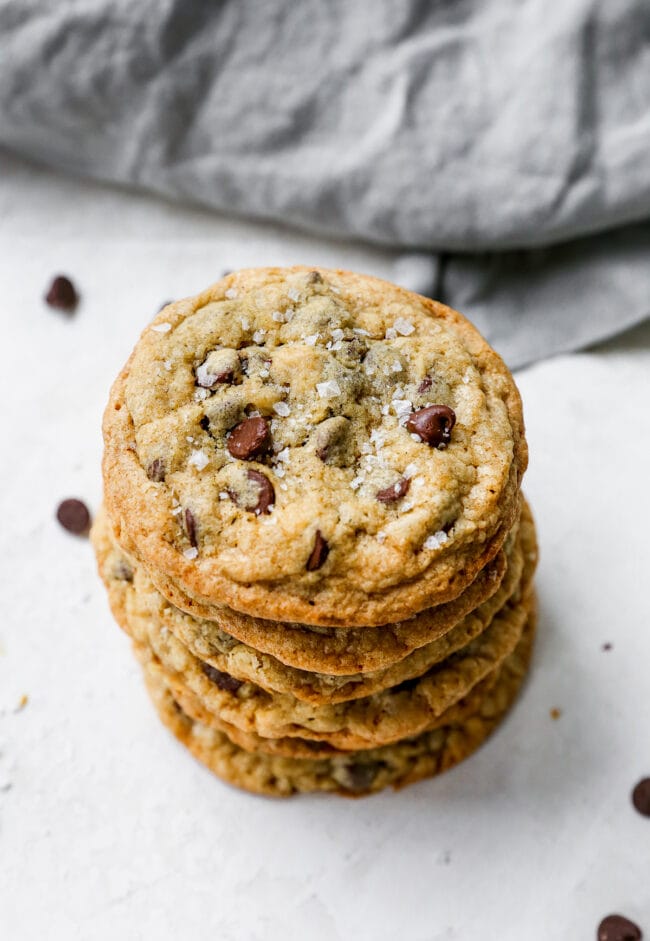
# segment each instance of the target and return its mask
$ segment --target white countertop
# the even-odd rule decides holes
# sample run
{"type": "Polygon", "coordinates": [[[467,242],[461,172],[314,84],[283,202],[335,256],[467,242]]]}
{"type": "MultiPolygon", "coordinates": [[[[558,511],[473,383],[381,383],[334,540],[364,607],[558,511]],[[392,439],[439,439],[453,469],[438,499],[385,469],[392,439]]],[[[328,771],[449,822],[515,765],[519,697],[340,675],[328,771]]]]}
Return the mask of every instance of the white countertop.
{"type": "Polygon", "coordinates": [[[650,506],[650,324],[594,351],[550,360],[517,374],[525,405],[531,460],[524,486],[537,517],[542,554],[538,578],[541,614],[533,673],[517,706],[503,727],[473,758],[439,779],[357,802],[312,795],[284,802],[248,796],[222,784],[192,759],[160,725],[147,699],[126,639],[111,620],[88,543],[61,531],[53,516],[60,498],[78,495],[96,509],[100,496],[100,420],[109,385],[142,327],[164,301],[199,290],[227,268],[270,263],[338,264],[400,279],[392,253],[326,241],[175,207],[138,195],[65,180],[0,154],[0,275],[3,351],[1,372],[2,618],[0,622],[0,938],[12,941],[93,939],[345,941],[486,941],[570,941],[593,938],[600,917],[618,911],[637,921],[650,938],[650,822],[633,811],[628,795],[638,779],[650,774],[650,613],[648,601],[650,506]],[[71,274],[84,297],[73,319],[49,310],[41,300],[52,274],[71,274]],[[563,710],[557,722],[548,713],[553,706],[563,710]]]}

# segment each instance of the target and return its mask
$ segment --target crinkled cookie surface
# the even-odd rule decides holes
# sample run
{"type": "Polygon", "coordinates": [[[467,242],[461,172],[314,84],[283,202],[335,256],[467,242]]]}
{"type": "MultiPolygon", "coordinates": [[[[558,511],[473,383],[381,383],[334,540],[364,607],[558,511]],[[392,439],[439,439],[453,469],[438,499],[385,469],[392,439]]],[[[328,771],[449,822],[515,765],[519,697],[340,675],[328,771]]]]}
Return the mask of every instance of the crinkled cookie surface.
{"type": "Polygon", "coordinates": [[[252,269],[229,276],[198,296],[166,307],[144,333],[113,389],[105,417],[105,486],[108,508],[124,548],[191,596],[258,616],[334,626],[386,624],[457,596],[497,552],[517,512],[517,492],[527,459],[519,395],[506,367],[464,318],[442,305],[373,278],[338,271],[294,269],[252,269]]]}

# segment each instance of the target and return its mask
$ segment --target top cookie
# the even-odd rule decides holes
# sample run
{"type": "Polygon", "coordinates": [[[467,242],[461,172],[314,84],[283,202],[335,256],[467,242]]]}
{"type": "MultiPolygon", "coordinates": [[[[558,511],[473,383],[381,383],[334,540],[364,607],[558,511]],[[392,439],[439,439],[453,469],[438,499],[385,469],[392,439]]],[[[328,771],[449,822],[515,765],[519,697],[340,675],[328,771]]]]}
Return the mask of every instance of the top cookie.
{"type": "Polygon", "coordinates": [[[244,270],[228,276],[198,296],[167,306],[143,333],[127,365],[114,384],[104,420],[104,482],[108,508],[124,548],[180,586],[187,595],[257,616],[322,625],[377,625],[398,620],[457,596],[499,549],[516,514],[518,489],[527,460],[520,398],[508,369],[467,320],[447,307],[377,279],[341,271],[295,267],[244,270]]]}

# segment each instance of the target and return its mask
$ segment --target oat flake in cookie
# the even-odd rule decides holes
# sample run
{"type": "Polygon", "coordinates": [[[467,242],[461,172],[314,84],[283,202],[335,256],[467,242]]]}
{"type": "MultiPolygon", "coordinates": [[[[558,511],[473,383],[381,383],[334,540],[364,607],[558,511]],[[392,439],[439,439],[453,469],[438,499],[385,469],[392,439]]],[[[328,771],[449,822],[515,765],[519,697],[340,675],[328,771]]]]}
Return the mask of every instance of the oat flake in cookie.
{"type": "Polygon", "coordinates": [[[106,502],[124,548],[196,601],[223,604],[243,613],[311,624],[379,625],[400,619],[456,597],[498,551],[516,515],[518,490],[527,459],[520,399],[508,369],[461,314],[378,279],[337,271],[298,268],[246,270],[226,277],[199,296],[167,306],[144,332],[113,389],[104,420],[106,502]]]}

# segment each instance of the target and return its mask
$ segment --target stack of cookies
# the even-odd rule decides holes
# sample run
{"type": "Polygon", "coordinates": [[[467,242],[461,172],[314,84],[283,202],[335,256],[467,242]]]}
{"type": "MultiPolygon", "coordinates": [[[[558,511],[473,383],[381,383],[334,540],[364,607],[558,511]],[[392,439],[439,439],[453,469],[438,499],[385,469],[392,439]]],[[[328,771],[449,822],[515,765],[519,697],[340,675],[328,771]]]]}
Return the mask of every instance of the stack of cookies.
{"type": "Polygon", "coordinates": [[[532,578],[537,557],[534,525],[519,488],[527,460],[520,398],[507,367],[463,316],[440,304],[374,278],[339,271],[298,268],[246,270],[229,275],[198,296],[166,306],[146,330],[113,387],[104,420],[104,510],[94,523],[93,540],[115,618],[131,637],[152,699],[164,723],[191,752],[224,780],[254,792],[277,795],[319,790],[357,796],[435,775],[469,755],[502,719],[516,696],[529,663],[535,624],[532,578]]]}

